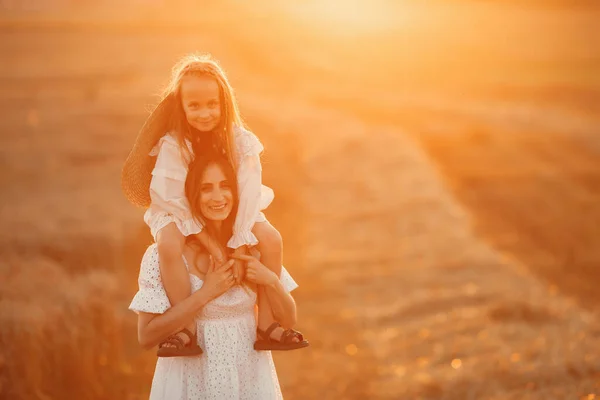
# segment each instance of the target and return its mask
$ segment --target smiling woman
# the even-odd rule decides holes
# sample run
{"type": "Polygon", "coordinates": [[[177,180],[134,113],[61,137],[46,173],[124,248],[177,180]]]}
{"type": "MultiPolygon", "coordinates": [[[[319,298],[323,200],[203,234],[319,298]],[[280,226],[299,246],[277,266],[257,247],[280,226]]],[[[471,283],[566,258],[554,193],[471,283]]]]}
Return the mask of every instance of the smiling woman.
{"type": "Polygon", "coordinates": [[[187,179],[185,185],[186,198],[198,198],[198,202],[190,204],[190,211],[196,220],[203,221],[207,218],[213,221],[214,225],[207,225],[206,228],[210,231],[212,226],[218,226],[218,231],[211,232],[214,237],[218,237],[225,241],[231,236],[237,210],[237,203],[238,193],[235,176],[226,163],[226,159],[215,155],[211,152],[207,152],[197,157],[190,165],[190,169],[199,168],[204,171],[201,180],[187,179]]]}
{"type": "Polygon", "coordinates": [[[200,200],[201,212],[212,220],[221,221],[230,213],[232,205],[232,200],[233,196],[230,182],[218,166],[212,163],[205,171],[202,184],[200,189],[201,193],[200,200]]]}

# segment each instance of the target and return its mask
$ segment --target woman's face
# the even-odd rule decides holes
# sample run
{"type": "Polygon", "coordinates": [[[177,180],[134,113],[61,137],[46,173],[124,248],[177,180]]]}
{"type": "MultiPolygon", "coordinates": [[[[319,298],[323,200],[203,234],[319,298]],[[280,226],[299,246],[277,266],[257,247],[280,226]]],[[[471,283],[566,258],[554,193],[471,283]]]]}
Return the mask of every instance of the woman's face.
{"type": "Polygon", "coordinates": [[[232,211],[233,205],[233,194],[231,186],[233,183],[228,181],[220,166],[214,163],[208,165],[203,174],[200,190],[200,210],[203,216],[206,220],[217,221],[222,221],[226,219],[232,211]]]}
{"type": "Polygon", "coordinates": [[[220,93],[218,83],[213,77],[207,76],[198,76],[188,75],[183,78],[181,84],[181,98],[182,104],[186,117],[188,123],[201,132],[208,132],[216,128],[220,121],[221,115],[220,93]]]}

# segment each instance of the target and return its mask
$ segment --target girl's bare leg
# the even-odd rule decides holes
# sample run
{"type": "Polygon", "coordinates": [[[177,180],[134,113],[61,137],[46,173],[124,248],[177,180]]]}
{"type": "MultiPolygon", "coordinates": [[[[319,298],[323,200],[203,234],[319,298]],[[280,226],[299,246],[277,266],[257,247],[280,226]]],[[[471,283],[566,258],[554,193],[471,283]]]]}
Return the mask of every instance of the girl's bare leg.
{"type": "MultiPolygon", "coordinates": [[[[185,238],[173,222],[159,231],[157,235],[157,246],[159,258],[159,263],[161,279],[171,305],[174,306],[191,295],[191,287],[190,278],[182,256],[185,242],[185,238]]],[[[194,335],[196,331],[196,323],[193,321],[185,327],[194,335]]],[[[190,340],[186,334],[176,334],[187,344],[190,340]]],[[[171,346],[169,343],[164,346],[171,346]]]]}
{"type": "MultiPolygon", "coordinates": [[[[258,249],[261,254],[261,262],[279,277],[281,276],[283,247],[281,235],[269,222],[260,222],[255,224],[252,231],[259,241],[258,249]]],[[[258,328],[263,331],[267,330],[270,325],[276,321],[268,296],[268,289],[261,285],[258,285],[258,328]]],[[[278,341],[285,329],[281,327],[277,327],[271,334],[271,338],[278,341]]],[[[297,337],[292,340],[297,343],[297,337]]]]}

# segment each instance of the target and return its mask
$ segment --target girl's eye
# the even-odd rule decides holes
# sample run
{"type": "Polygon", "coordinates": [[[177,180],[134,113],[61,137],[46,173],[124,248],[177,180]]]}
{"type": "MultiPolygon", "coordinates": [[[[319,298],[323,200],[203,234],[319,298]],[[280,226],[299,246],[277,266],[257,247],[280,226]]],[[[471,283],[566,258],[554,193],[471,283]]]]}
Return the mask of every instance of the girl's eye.
{"type": "Polygon", "coordinates": [[[209,101],[208,105],[210,108],[214,108],[218,106],[218,101],[212,100],[210,101],[209,101]]]}
{"type": "Polygon", "coordinates": [[[196,103],[192,103],[188,105],[188,108],[193,109],[194,109],[198,108],[198,104],[196,103]]]}
{"type": "Polygon", "coordinates": [[[222,181],[221,187],[223,188],[227,188],[227,189],[231,188],[231,184],[230,186],[229,182],[225,182],[227,181],[223,182],[222,181]]]}
{"type": "Polygon", "coordinates": [[[203,186],[202,188],[201,186],[201,190],[203,193],[207,193],[211,191],[211,187],[209,186],[203,186]]]}

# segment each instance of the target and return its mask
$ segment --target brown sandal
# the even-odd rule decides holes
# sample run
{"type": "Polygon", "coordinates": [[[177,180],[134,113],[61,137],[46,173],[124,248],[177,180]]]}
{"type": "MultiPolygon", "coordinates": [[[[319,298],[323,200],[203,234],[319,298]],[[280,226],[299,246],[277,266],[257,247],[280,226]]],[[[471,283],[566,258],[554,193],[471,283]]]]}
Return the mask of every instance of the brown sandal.
{"type": "Polygon", "coordinates": [[[284,330],[279,341],[271,338],[271,333],[277,328],[282,326],[278,322],[274,322],[266,331],[257,330],[257,334],[260,338],[255,342],[254,347],[255,350],[276,350],[283,351],[299,349],[309,346],[309,342],[303,338],[303,335],[299,332],[292,329],[284,330]],[[293,342],[293,338],[298,338],[299,342],[293,342]]]}
{"type": "Polygon", "coordinates": [[[203,353],[202,349],[197,345],[197,335],[192,333],[187,329],[183,328],[179,333],[184,333],[191,340],[185,345],[183,339],[176,335],[170,335],[167,339],[160,343],[157,352],[157,357],[186,357],[199,355],[203,353]],[[165,347],[165,344],[171,344],[176,347],[165,347]]]}

